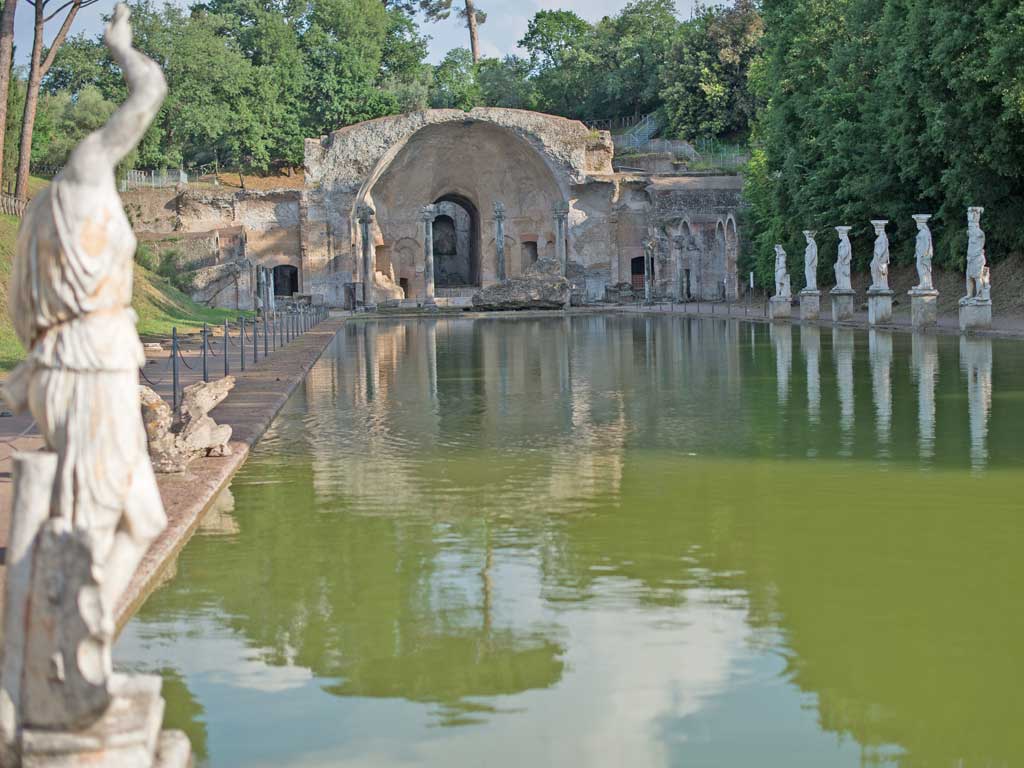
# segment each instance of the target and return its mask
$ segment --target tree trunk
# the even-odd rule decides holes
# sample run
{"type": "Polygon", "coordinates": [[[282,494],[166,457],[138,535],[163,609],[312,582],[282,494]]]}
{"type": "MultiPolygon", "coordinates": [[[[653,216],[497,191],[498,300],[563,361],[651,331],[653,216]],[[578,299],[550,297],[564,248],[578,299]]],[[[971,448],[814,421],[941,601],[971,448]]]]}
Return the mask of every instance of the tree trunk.
{"type": "Polygon", "coordinates": [[[478,25],[475,7],[474,0],[465,0],[465,10],[470,36],[472,57],[474,64],[478,64],[480,59],[478,25]]]}
{"type": "Polygon", "coordinates": [[[37,0],[35,8],[34,36],[29,76],[23,116],[15,194],[20,200],[27,200],[33,132],[38,103],[41,81],[51,67],[58,50],[63,43],[74,19],[82,3],[82,0],[73,1],[62,24],[49,49],[45,60],[42,59],[44,24],[46,20],[44,0],[37,0]]]}
{"type": "Polygon", "coordinates": [[[12,62],[15,14],[18,0],[6,0],[0,19],[0,188],[2,188],[4,170],[4,149],[12,62]]]}

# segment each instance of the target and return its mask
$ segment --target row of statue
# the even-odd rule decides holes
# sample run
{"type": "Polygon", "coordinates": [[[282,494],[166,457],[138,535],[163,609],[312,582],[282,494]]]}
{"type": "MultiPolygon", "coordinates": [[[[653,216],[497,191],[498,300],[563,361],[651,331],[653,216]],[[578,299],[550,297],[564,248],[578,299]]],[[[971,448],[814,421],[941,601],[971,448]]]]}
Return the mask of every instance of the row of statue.
{"type": "MultiPolygon", "coordinates": [[[[970,207],[967,212],[968,226],[968,247],[966,269],[966,294],[963,301],[991,301],[989,272],[985,250],[985,235],[980,226],[980,219],[984,209],[980,207],[970,207]]],[[[919,281],[910,293],[919,295],[937,294],[932,277],[934,251],[932,235],[928,224],[931,214],[917,214],[913,216],[918,230],[915,251],[915,259],[919,281]]],[[[870,269],[872,281],[869,293],[890,293],[889,280],[890,248],[886,232],[887,220],[871,220],[876,236],[870,269]]],[[[852,292],[851,276],[852,250],[849,234],[852,228],[848,226],[836,226],[839,242],[834,271],[836,283],[833,293],[852,292]]],[[[803,293],[817,293],[818,249],[814,231],[808,230],[803,232],[807,245],[804,256],[805,282],[803,293]]],[[[777,298],[790,298],[791,292],[786,252],[781,245],[775,245],[775,294],[777,298]]]]}

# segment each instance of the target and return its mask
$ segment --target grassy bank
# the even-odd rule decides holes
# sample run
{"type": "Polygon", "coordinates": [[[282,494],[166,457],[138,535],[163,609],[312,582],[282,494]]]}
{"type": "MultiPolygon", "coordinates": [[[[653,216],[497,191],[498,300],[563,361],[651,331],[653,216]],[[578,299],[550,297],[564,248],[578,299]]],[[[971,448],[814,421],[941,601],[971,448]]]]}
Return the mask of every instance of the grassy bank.
{"type": "MultiPolygon", "coordinates": [[[[162,278],[136,265],[135,273],[133,306],[139,317],[138,331],[142,337],[167,337],[175,325],[182,333],[198,330],[203,323],[220,324],[226,318],[233,319],[240,313],[230,310],[211,309],[197,304],[162,278]]],[[[17,339],[7,313],[7,289],[19,221],[16,217],[0,215],[0,297],[3,303],[3,311],[0,315],[0,375],[14,367],[24,356],[24,351],[17,339]]]]}

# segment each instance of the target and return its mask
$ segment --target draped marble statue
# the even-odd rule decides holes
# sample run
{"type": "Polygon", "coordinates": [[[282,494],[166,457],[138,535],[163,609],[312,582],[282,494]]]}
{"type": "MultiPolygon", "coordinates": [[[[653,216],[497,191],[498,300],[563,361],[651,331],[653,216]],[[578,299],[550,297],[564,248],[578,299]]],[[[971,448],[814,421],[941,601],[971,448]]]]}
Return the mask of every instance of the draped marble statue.
{"type": "Polygon", "coordinates": [[[814,231],[804,231],[803,234],[805,238],[807,245],[804,256],[805,282],[805,291],[817,291],[818,251],[814,231]]]}
{"type": "Polygon", "coordinates": [[[931,215],[927,214],[918,214],[913,216],[918,230],[915,247],[915,260],[919,281],[913,290],[922,291],[930,291],[934,290],[932,275],[932,264],[934,253],[932,234],[928,225],[931,215]]]}
{"type": "Polygon", "coordinates": [[[787,298],[791,297],[791,284],[790,277],[788,273],[787,254],[781,245],[775,245],[775,298],[787,298]]]}
{"type": "Polygon", "coordinates": [[[836,262],[834,268],[836,283],[835,291],[852,291],[851,276],[852,252],[852,245],[849,239],[850,226],[840,226],[835,229],[839,236],[839,243],[836,262]]]}
{"type": "Polygon", "coordinates": [[[19,544],[8,560],[4,623],[4,662],[0,684],[0,724],[9,763],[135,765],[124,750],[155,759],[158,728],[139,735],[124,714],[137,706],[159,712],[159,678],[113,676],[110,657],[116,604],[151,543],[167,524],[151,464],[138,401],[138,370],[144,359],[131,307],[132,271],[136,240],[116,190],[115,167],[138,144],[159,109],[168,89],[158,65],[132,48],[128,6],[119,3],[106,30],[105,42],[127,81],[129,95],[104,126],[88,135],[72,152],[62,172],[28,206],[20,228],[9,290],[9,312],[16,332],[29,354],[4,385],[3,395],[14,411],[30,411],[46,444],[43,453],[16,456],[11,539],[19,544]],[[77,738],[89,728],[89,739],[77,738]]]}
{"type": "Polygon", "coordinates": [[[888,281],[890,258],[890,244],[885,230],[888,220],[873,220],[872,223],[876,236],[870,269],[872,278],[871,291],[889,291],[889,281],[888,281]]]}
{"type": "Polygon", "coordinates": [[[985,209],[980,207],[970,207],[968,211],[968,245],[966,265],[966,291],[965,300],[990,301],[990,285],[985,246],[985,234],[980,226],[980,219],[985,209]]]}

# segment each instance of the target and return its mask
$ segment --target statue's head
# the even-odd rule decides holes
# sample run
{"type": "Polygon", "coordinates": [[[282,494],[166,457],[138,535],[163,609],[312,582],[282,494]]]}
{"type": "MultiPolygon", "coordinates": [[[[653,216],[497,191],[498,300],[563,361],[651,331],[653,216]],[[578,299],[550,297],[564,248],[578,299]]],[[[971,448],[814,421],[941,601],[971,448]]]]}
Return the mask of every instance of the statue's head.
{"type": "Polygon", "coordinates": [[[776,258],[779,259],[779,258],[784,259],[786,258],[786,254],[782,245],[777,243],[774,247],[776,258]]]}
{"type": "Polygon", "coordinates": [[[932,216],[929,214],[917,214],[912,217],[916,223],[919,230],[923,231],[928,228],[928,222],[932,216]]]}
{"type": "Polygon", "coordinates": [[[876,235],[880,236],[885,234],[885,230],[888,220],[872,220],[871,223],[873,225],[876,235]]]}
{"type": "Polygon", "coordinates": [[[835,228],[838,234],[841,241],[848,241],[849,233],[853,227],[847,226],[837,226],[835,228]]]}
{"type": "Polygon", "coordinates": [[[808,245],[812,245],[815,244],[815,231],[805,230],[803,234],[808,245]]]}
{"type": "Polygon", "coordinates": [[[968,224],[975,227],[979,226],[981,217],[985,209],[982,207],[968,207],[967,214],[968,224]]]}

